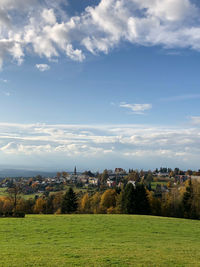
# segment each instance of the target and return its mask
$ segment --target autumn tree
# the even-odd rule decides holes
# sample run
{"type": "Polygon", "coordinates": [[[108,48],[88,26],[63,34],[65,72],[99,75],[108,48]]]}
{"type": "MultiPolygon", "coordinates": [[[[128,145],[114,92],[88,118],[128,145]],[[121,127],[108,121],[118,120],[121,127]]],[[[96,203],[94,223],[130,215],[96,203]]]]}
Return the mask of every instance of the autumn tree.
{"type": "Polygon", "coordinates": [[[34,210],[35,200],[31,198],[27,199],[24,203],[23,201],[23,212],[27,213],[25,214],[30,214],[34,213],[34,210]]]}
{"type": "Polygon", "coordinates": [[[148,198],[150,207],[150,211],[152,215],[159,216],[161,215],[161,199],[157,197],[155,197],[153,192],[152,191],[148,191],[147,194],[148,194],[148,198]]]}
{"type": "Polygon", "coordinates": [[[4,214],[3,213],[3,206],[4,204],[3,197],[0,197],[0,215],[4,214]]]}
{"type": "Polygon", "coordinates": [[[131,171],[128,175],[127,177],[128,181],[134,181],[138,183],[139,181],[140,183],[140,176],[138,171],[131,171]]]}
{"type": "Polygon", "coordinates": [[[13,183],[12,187],[10,188],[8,188],[9,199],[10,198],[12,200],[13,204],[13,212],[16,212],[17,204],[17,202],[19,198],[22,191],[21,187],[19,183],[13,183]]]}
{"type": "Polygon", "coordinates": [[[176,188],[171,188],[171,190],[169,192],[165,193],[162,194],[162,214],[163,216],[172,217],[182,217],[181,199],[180,193],[178,189],[176,188]]]}
{"type": "Polygon", "coordinates": [[[186,175],[191,176],[193,173],[193,171],[189,169],[188,171],[187,169],[186,175]]]}
{"type": "Polygon", "coordinates": [[[84,194],[81,200],[80,205],[80,211],[83,213],[87,213],[87,214],[91,212],[90,198],[87,192],[86,194],[84,194]]]}
{"type": "Polygon", "coordinates": [[[192,204],[194,212],[195,210],[195,214],[194,218],[196,219],[200,219],[200,182],[196,180],[193,180],[192,185],[193,183],[193,199],[192,204]]]}
{"type": "Polygon", "coordinates": [[[123,191],[120,191],[116,196],[116,202],[115,213],[119,214],[123,213],[122,203],[123,195],[123,191]]]}
{"type": "Polygon", "coordinates": [[[100,180],[102,184],[105,184],[107,180],[109,177],[107,169],[105,169],[101,175],[101,176],[100,180]]]}
{"type": "Polygon", "coordinates": [[[95,194],[91,196],[90,201],[91,212],[95,214],[100,213],[100,208],[101,194],[98,192],[95,193],[95,194]]]}
{"type": "Polygon", "coordinates": [[[153,182],[153,177],[152,173],[149,172],[146,178],[147,183],[149,183],[153,182]]]}
{"type": "Polygon", "coordinates": [[[109,208],[115,208],[116,206],[116,197],[117,195],[116,190],[112,189],[109,189],[105,191],[101,197],[100,206],[101,211],[104,213],[106,213],[109,208]]]}
{"type": "Polygon", "coordinates": [[[46,204],[47,204],[45,199],[43,198],[38,198],[36,201],[35,205],[34,206],[34,213],[40,214],[41,213],[46,213],[46,204]]]}
{"type": "Polygon", "coordinates": [[[53,206],[54,212],[61,213],[61,207],[63,199],[63,193],[61,192],[59,192],[53,195],[54,196],[53,201],[53,206]]]}
{"type": "Polygon", "coordinates": [[[66,171],[63,171],[62,173],[62,177],[66,179],[69,175],[66,171]]]}
{"type": "Polygon", "coordinates": [[[14,205],[13,207],[13,201],[11,201],[11,199],[7,197],[5,199],[4,197],[3,206],[3,212],[4,214],[8,213],[12,213],[14,205]]]}
{"type": "Polygon", "coordinates": [[[56,176],[59,180],[61,177],[61,172],[57,172],[56,176]]]}

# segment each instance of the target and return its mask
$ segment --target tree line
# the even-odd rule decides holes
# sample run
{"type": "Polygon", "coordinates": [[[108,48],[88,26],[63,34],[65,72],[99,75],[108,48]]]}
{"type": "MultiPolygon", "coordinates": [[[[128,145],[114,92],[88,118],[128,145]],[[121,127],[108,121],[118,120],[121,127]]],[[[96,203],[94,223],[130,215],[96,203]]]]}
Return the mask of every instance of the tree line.
{"type": "Polygon", "coordinates": [[[11,188],[8,196],[0,197],[0,216],[12,214],[69,214],[73,213],[94,214],[141,214],[161,216],[185,218],[200,219],[200,185],[199,181],[188,179],[182,187],[173,188],[168,192],[157,196],[154,191],[149,191],[145,184],[140,182],[133,185],[132,183],[128,183],[120,188],[110,189],[103,191],[97,191],[93,193],[75,193],[73,189],[70,187],[66,193],[60,192],[48,195],[44,195],[35,199],[25,199],[21,196],[17,186],[11,188]]]}

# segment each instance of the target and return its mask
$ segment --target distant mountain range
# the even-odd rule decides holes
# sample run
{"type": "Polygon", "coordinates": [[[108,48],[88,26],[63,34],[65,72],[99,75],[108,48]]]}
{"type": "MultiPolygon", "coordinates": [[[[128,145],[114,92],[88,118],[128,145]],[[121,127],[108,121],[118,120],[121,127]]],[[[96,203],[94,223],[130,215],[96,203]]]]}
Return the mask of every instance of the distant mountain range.
{"type": "Polygon", "coordinates": [[[0,169],[0,178],[11,177],[33,177],[39,175],[47,177],[54,177],[56,174],[56,172],[41,171],[33,170],[17,169],[0,169]]]}

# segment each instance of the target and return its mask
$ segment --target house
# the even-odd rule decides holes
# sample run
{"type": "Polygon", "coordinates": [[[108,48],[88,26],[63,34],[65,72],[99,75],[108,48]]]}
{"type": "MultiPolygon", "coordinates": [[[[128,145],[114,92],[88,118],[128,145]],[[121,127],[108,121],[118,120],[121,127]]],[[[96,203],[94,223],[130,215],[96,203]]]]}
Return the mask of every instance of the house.
{"type": "Polygon", "coordinates": [[[107,185],[108,187],[112,187],[116,186],[116,182],[112,180],[108,179],[107,181],[107,185]]]}
{"type": "Polygon", "coordinates": [[[127,182],[129,183],[127,184],[131,184],[135,187],[136,186],[136,182],[131,180],[127,182]]]}
{"type": "Polygon", "coordinates": [[[88,179],[88,183],[94,185],[98,185],[98,178],[92,178],[92,177],[88,179]]]}
{"type": "Polygon", "coordinates": [[[88,175],[79,175],[78,177],[78,181],[82,182],[83,184],[88,183],[89,177],[88,175]]]}

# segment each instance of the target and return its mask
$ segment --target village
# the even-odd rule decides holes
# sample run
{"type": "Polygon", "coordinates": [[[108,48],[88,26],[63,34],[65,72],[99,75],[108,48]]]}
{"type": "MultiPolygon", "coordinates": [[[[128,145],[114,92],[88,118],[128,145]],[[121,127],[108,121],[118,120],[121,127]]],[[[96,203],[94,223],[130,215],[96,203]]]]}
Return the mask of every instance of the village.
{"type": "Polygon", "coordinates": [[[1,178],[0,183],[0,188],[6,192],[6,190],[13,187],[13,184],[17,183],[20,187],[21,193],[25,195],[40,194],[44,194],[48,195],[50,192],[54,192],[65,191],[69,186],[80,190],[99,190],[103,191],[109,188],[120,188],[128,183],[132,183],[134,187],[136,183],[141,182],[145,184],[148,189],[154,191],[156,195],[158,195],[169,191],[171,188],[179,186],[180,187],[185,181],[189,179],[193,179],[200,180],[200,172],[192,171],[190,170],[186,171],[182,171],[177,168],[173,170],[169,168],[163,168],[157,169],[153,171],[141,171],[130,169],[127,171],[121,168],[115,168],[115,170],[105,170],[101,173],[97,172],[93,173],[90,171],[86,171],[82,173],[77,171],[75,167],[73,172],[69,173],[65,171],[61,172],[57,172],[56,177],[44,177],[40,175],[33,177],[22,177],[8,178],[10,177],[1,178]]]}

